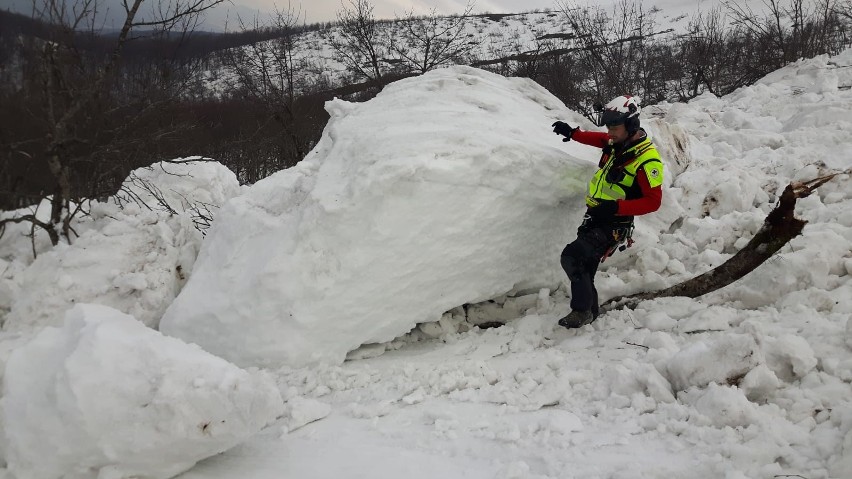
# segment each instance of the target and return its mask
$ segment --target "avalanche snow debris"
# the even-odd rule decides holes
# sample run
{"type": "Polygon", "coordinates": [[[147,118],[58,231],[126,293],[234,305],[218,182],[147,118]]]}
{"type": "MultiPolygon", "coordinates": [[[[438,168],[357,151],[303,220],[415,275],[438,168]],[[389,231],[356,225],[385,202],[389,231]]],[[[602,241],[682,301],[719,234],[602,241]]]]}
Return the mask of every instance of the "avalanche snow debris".
{"type": "Polygon", "coordinates": [[[2,411],[6,460],[10,471],[18,477],[35,479],[129,477],[169,478],[190,468],[198,461],[226,450],[251,436],[283,413],[283,403],[273,380],[266,374],[242,370],[191,345],[162,335],[129,316],[106,306],[78,305],[69,311],[63,328],[45,328],[30,342],[14,351],[7,362],[3,385],[2,411]]]}
{"type": "MultiPolygon", "coordinates": [[[[431,459],[413,458],[418,465],[451,464],[450,476],[493,477],[651,477],[744,478],[800,475],[811,479],[847,477],[852,467],[852,323],[851,275],[852,225],[848,177],[840,176],[798,206],[797,213],[809,221],[802,236],[745,279],[701,299],[665,298],[643,302],[635,312],[610,312],[582,332],[556,331],[545,327],[567,308],[566,288],[549,285],[551,305],[521,312],[499,329],[461,331],[446,323],[431,331],[439,340],[414,344],[369,360],[348,362],[338,367],[283,368],[280,383],[289,396],[319,397],[345,414],[331,415],[319,423],[328,432],[309,439],[298,433],[284,437],[282,448],[312,447],[320,437],[347,446],[340,433],[359,423],[369,430],[350,437],[348,458],[356,460],[374,446],[386,452],[384,439],[393,438],[394,457],[429,451],[431,459]],[[556,421],[556,414],[567,413],[568,427],[559,435],[542,427],[542,421],[556,421]],[[573,416],[583,429],[572,431],[573,416]],[[446,373],[450,388],[440,386],[446,373]]],[[[835,86],[852,84],[851,49],[836,58],[821,57],[797,62],[726,98],[704,95],[687,104],[658,105],[659,123],[647,122],[658,133],[675,123],[688,133],[656,134],[661,144],[681,142],[683,155],[668,164],[671,180],[660,213],[639,220],[634,248],[602,264],[597,287],[604,297],[647,289],[662,281],[668,285],[705,271],[728,258],[756,232],[788,182],[850,168],[848,151],[852,94],[835,86]]],[[[262,204],[290,201],[282,187],[270,189],[262,204]]],[[[449,97],[466,93],[447,82],[428,86],[449,97]]],[[[469,277],[456,271],[439,279],[456,288],[469,277]]],[[[394,476],[412,468],[382,461],[382,471],[394,476]]],[[[510,289],[488,291],[472,302],[499,299],[510,289]]],[[[336,103],[334,115],[353,115],[358,107],[336,103]]],[[[307,457],[303,462],[313,472],[334,469],[307,457]]],[[[357,161],[335,167],[357,177],[357,161]]],[[[294,177],[291,183],[305,199],[307,183],[294,177]]],[[[233,455],[228,465],[251,465],[252,461],[233,455]]],[[[441,199],[435,199],[431,213],[443,214],[441,199]]],[[[377,135],[367,127],[359,133],[373,142],[377,135]]],[[[482,246],[470,244],[469,255],[482,255],[482,246]]],[[[492,242],[501,232],[474,235],[492,242]]],[[[383,191],[391,201],[404,189],[383,191]]],[[[444,319],[462,322],[458,310],[444,319]]],[[[523,248],[542,249],[530,239],[523,248]]],[[[444,251],[423,250],[420,258],[444,251]]],[[[440,152],[417,141],[417,148],[440,152]]],[[[420,95],[414,82],[408,83],[413,94],[420,95]]],[[[458,165],[443,163],[449,174],[458,165]]],[[[460,178],[471,171],[456,170],[460,178]]]]}
{"type": "MultiPolygon", "coordinates": [[[[93,202],[89,216],[81,218],[74,227],[79,235],[71,244],[63,244],[40,254],[34,262],[15,276],[14,286],[17,292],[8,303],[9,312],[2,323],[5,331],[34,333],[46,326],[59,326],[66,310],[76,303],[96,303],[110,306],[131,315],[151,327],[156,328],[163,313],[178,293],[191,273],[201,242],[201,235],[193,225],[192,213],[183,211],[193,204],[207,205],[209,215],[228,199],[239,192],[239,186],[233,173],[217,162],[173,164],[165,162],[134,170],[125,182],[122,191],[105,203],[93,202]],[[151,192],[159,193],[178,214],[174,215],[160,207],[151,192]],[[132,196],[148,203],[154,212],[135,203],[127,204],[127,196],[130,191],[132,196]],[[118,208],[117,203],[126,204],[125,208],[118,208]]],[[[0,296],[0,309],[6,304],[0,296]]]]}
{"type": "MultiPolygon", "coordinates": [[[[743,280],[700,299],[662,298],[645,302],[635,312],[609,312],[583,332],[547,328],[568,307],[565,284],[543,284],[549,295],[494,330],[464,329],[465,314],[457,306],[491,300],[506,305],[506,293],[538,289],[526,283],[527,266],[494,260],[502,255],[542,255],[541,271],[558,267],[552,253],[569,240],[553,227],[510,228],[501,216],[519,210],[494,199],[509,191],[521,197],[530,217],[542,212],[568,232],[576,225],[576,191],[582,188],[584,161],[596,161],[596,151],[554,139],[547,126],[556,117],[589,127],[538,87],[456,68],[388,88],[384,103],[357,105],[334,101],[328,107],[334,117],[323,141],[303,166],[257,185],[231,203],[229,217],[250,216],[256,228],[224,220],[203,254],[218,258],[205,275],[222,274],[226,287],[243,287],[238,306],[242,315],[222,314],[218,319],[234,322],[223,334],[206,313],[189,328],[192,334],[241,336],[247,332],[244,316],[267,318],[291,312],[288,308],[252,303],[253,296],[280,294],[281,288],[317,285],[305,302],[335,302],[346,314],[368,309],[370,334],[390,324],[387,336],[403,322],[387,309],[376,309],[376,298],[399,297],[406,314],[427,309],[438,328],[421,327],[412,337],[376,347],[382,356],[277,371],[279,393],[292,402],[277,428],[251,438],[240,450],[223,454],[186,473],[184,479],[229,478],[235,470],[259,479],[280,477],[283,460],[294,475],[341,477],[356,467],[381,477],[694,477],[703,479],[799,476],[811,479],[847,478],[852,469],[852,188],[848,174],[839,176],[797,205],[797,214],[809,221],[802,236],[743,280]],[[331,252],[354,247],[362,235],[378,235],[382,239],[401,228],[411,230],[405,239],[447,233],[435,248],[421,248],[414,255],[403,255],[397,247],[352,257],[331,252]],[[428,279],[448,290],[471,288],[478,276],[505,274],[500,284],[444,303],[433,298],[444,289],[407,281],[408,272],[453,256],[454,266],[428,279]],[[469,217],[459,218],[455,190],[494,201],[474,201],[469,217]],[[338,274],[349,272],[354,283],[384,274],[387,281],[371,289],[340,282],[338,274]],[[307,271],[279,269],[295,255],[317,267],[307,271]],[[316,453],[316,443],[335,443],[335,458],[331,462],[316,453]],[[290,427],[325,415],[324,419],[289,433],[290,427]],[[565,179],[564,199],[549,196],[565,179]],[[434,195],[411,195],[430,182],[434,195]],[[578,175],[554,175],[557,163],[578,175]],[[235,247],[258,255],[229,256],[235,247]],[[428,329],[438,340],[417,342],[428,329]],[[389,255],[401,263],[381,268],[389,255]],[[389,123],[372,120],[389,114],[389,123]]],[[[637,244],[602,265],[597,286],[603,297],[672,284],[708,269],[729,257],[756,232],[781,191],[792,180],[804,180],[850,167],[852,53],[799,61],[723,99],[707,94],[685,104],[657,105],[658,120],[645,122],[669,159],[663,208],[651,217],[639,218],[637,244]]],[[[19,293],[19,277],[31,263],[23,258],[32,248],[20,229],[0,239],[8,308],[19,293]]],[[[259,348],[255,341],[228,345],[234,355],[251,359],[279,353],[276,336],[259,348]]],[[[335,335],[350,316],[322,324],[318,337],[344,350],[367,342],[362,336],[350,342],[335,335]]],[[[27,337],[6,332],[0,337],[0,356],[20,347],[27,337]]],[[[199,294],[182,307],[185,312],[206,304],[212,296],[199,294]]],[[[217,383],[194,374],[185,377],[192,389],[217,383]]],[[[49,279],[73,287],[75,271],[64,271],[49,279]]],[[[136,387],[130,373],[106,382],[136,387]]],[[[56,449],[32,458],[55,464],[56,449]]],[[[12,432],[25,429],[22,421],[7,415],[12,432]]],[[[109,280],[138,270],[113,268],[109,280]]],[[[137,223],[149,228],[161,220],[153,215],[137,223]]],[[[31,420],[37,431],[56,423],[31,420]]],[[[59,408],[42,415],[53,418],[64,413],[59,408]]],[[[37,238],[36,249],[44,251],[44,238],[37,238]]]]}
{"type": "Polygon", "coordinates": [[[21,291],[14,299],[3,326],[6,331],[35,333],[44,326],[60,326],[64,312],[76,303],[94,302],[112,307],[135,317],[150,327],[156,327],[162,314],[177,294],[183,282],[176,270],[190,274],[201,240],[200,235],[186,216],[169,216],[164,213],[150,212],[135,214],[104,204],[92,212],[92,221],[72,245],[60,245],[40,255],[17,279],[21,291]],[[58,280],[44,280],[52,277],[58,280]]]}

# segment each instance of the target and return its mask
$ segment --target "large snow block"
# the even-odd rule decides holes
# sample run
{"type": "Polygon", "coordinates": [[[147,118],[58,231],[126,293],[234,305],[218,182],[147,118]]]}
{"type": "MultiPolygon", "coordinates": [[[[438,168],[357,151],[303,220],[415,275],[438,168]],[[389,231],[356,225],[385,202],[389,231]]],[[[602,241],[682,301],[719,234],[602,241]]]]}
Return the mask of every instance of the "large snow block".
{"type": "Polygon", "coordinates": [[[16,477],[29,479],[130,477],[151,478],[168,478],[192,467],[197,461],[224,451],[249,437],[283,413],[283,402],[274,381],[266,375],[245,371],[192,345],[164,336],[131,317],[105,306],[79,305],[68,312],[63,328],[46,328],[29,343],[15,350],[7,362],[3,385],[2,416],[5,426],[6,458],[9,469],[16,477]]]}
{"type": "Polygon", "coordinates": [[[161,329],[240,365],[300,365],[316,361],[343,362],[346,352],[365,344],[392,340],[422,322],[437,321],[445,311],[468,302],[478,302],[515,289],[554,285],[563,278],[558,259],[563,246],[573,239],[584,207],[582,196],[601,152],[574,142],[564,143],[550,129],[557,118],[591,129],[589,124],[537,84],[527,79],[506,78],[469,67],[452,67],[394,83],[368,103],[356,103],[334,100],[325,105],[331,117],[317,146],[299,165],[262,180],[225,205],[201,249],[192,277],[162,318],[161,329]]]}

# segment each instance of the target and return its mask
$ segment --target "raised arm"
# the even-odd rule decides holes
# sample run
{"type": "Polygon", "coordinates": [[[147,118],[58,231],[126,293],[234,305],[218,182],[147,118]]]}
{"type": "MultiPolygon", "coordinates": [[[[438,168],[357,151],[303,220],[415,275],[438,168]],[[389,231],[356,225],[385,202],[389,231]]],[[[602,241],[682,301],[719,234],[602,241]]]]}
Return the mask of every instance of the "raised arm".
{"type": "Polygon", "coordinates": [[[599,148],[603,148],[609,144],[609,137],[607,133],[586,131],[580,130],[579,127],[572,127],[566,123],[558,121],[552,124],[554,133],[564,136],[563,141],[566,142],[572,139],[581,143],[599,148]]]}
{"type": "Polygon", "coordinates": [[[580,143],[599,148],[602,148],[608,145],[609,141],[609,137],[607,133],[590,131],[583,131],[578,128],[572,133],[571,139],[580,143]]]}

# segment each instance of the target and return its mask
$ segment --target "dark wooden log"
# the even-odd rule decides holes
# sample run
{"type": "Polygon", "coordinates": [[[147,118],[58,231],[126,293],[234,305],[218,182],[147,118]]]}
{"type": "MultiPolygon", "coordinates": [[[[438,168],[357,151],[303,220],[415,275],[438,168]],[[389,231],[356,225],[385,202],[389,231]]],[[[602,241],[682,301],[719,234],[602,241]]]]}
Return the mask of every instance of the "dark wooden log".
{"type": "Polygon", "coordinates": [[[633,295],[616,297],[608,301],[601,309],[605,311],[623,308],[634,309],[641,301],[664,297],[684,297],[695,298],[720,289],[738,280],[752,271],[772,256],[792,239],[800,234],[807,222],[793,216],[797,199],[807,197],[819,187],[838,175],[848,173],[844,172],[825,176],[801,183],[792,183],[785,188],[776,207],[769,213],[761,228],[746,246],[725,262],[712,270],[684,282],[659,291],[639,293],[633,295]]]}

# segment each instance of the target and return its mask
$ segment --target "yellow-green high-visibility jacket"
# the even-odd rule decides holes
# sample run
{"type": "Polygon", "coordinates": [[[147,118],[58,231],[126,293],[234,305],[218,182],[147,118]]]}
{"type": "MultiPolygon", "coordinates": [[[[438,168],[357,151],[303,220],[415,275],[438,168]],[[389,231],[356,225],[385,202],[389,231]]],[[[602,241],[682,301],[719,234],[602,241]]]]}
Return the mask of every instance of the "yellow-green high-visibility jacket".
{"type": "MultiPolygon", "coordinates": [[[[649,138],[645,136],[633,145],[628,145],[624,150],[616,152],[612,146],[604,146],[604,152],[599,164],[600,168],[589,183],[586,200],[588,206],[594,206],[597,200],[619,200],[618,219],[630,221],[633,216],[652,212],[659,208],[662,193],[663,173],[663,165],[658,152],[649,138]]],[[[583,132],[588,134],[581,137],[580,142],[597,146],[592,142],[592,132],[583,132]],[[588,137],[589,142],[582,141],[588,137]]],[[[601,136],[595,135],[594,140],[600,141],[601,136]]]]}

